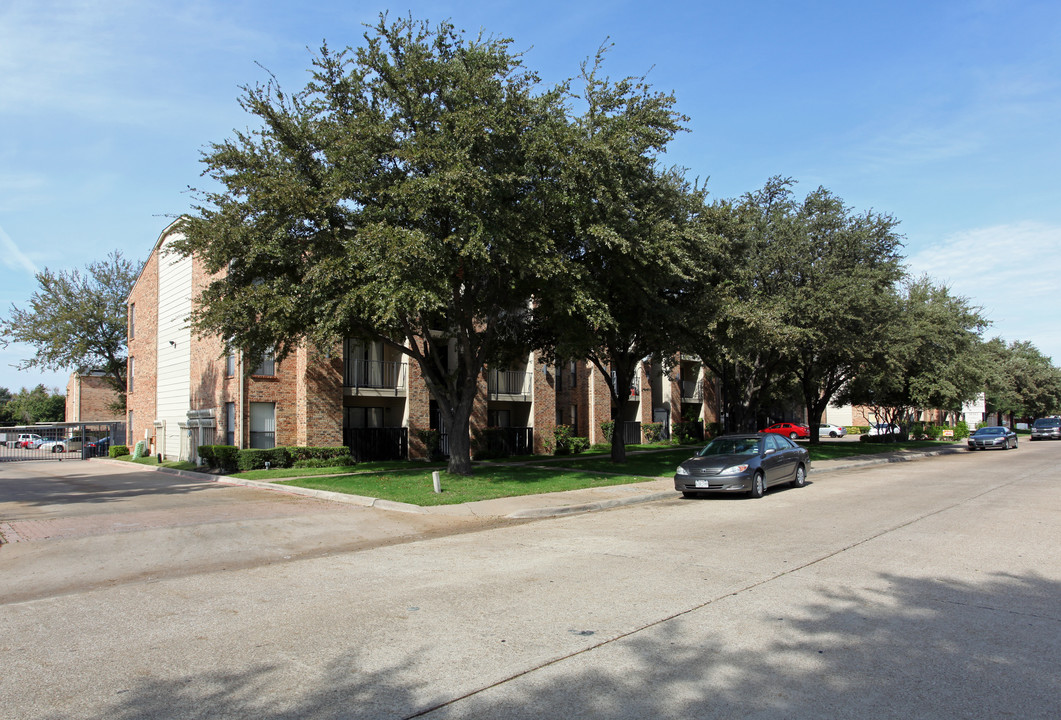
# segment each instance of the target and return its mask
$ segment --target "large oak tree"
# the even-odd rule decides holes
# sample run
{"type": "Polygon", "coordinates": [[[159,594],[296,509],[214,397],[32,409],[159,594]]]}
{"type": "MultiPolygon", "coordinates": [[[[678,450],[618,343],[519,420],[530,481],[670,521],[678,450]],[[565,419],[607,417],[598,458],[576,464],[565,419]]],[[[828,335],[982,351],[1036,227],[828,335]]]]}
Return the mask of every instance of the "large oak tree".
{"type": "Polygon", "coordinates": [[[290,95],[274,81],[244,88],[241,103],[259,125],[211,146],[204,156],[206,172],[221,188],[205,192],[195,217],[186,222],[181,252],[197,254],[218,277],[204,292],[193,322],[199,333],[223,336],[249,354],[274,349],[281,359],[301,343],[329,349],[345,337],[379,338],[417,362],[449,432],[450,472],[470,474],[469,422],[483,364],[525,343],[532,297],[554,278],[559,261],[543,210],[560,162],[555,138],[565,121],[562,88],[539,91],[539,80],[510,49],[510,40],[464,34],[446,22],[436,27],[408,19],[391,22],[384,17],[365,33],[363,45],[335,53],[325,46],[313,61],[312,82],[290,95]]]}

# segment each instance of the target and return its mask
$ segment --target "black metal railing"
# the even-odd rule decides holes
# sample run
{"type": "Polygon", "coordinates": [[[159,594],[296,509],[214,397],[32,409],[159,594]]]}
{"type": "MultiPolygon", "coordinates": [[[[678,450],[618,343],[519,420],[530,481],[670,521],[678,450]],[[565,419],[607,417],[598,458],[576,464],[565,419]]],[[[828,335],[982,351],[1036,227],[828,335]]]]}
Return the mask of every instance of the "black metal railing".
{"type": "Polygon", "coordinates": [[[507,456],[530,455],[534,453],[533,427],[497,427],[488,429],[485,435],[488,452],[493,456],[507,456]]]}
{"type": "Polygon", "coordinates": [[[641,422],[637,421],[625,421],[623,424],[623,438],[624,444],[640,444],[642,441],[641,422]]]}
{"type": "Polygon", "coordinates": [[[346,364],[344,371],[344,386],[356,388],[402,390],[406,389],[406,363],[397,361],[350,360],[346,364]]]}
{"type": "Polygon", "coordinates": [[[682,391],[682,402],[697,402],[702,401],[703,397],[702,384],[698,379],[694,381],[684,381],[681,383],[682,391]]]}
{"type": "Polygon", "coordinates": [[[349,448],[354,459],[359,462],[387,460],[403,460],[408,459],[408,428],[344,428],[344,445],[349,448]]]}
{"type": "Polygon", "coordinates": [[[487,384],[488,392],[491,396],[502,395],[514,395],[527,396],[531,395],[532,381],[532,374],[522,371],[500,370],[489,370],[487,377],[487,384]]]}

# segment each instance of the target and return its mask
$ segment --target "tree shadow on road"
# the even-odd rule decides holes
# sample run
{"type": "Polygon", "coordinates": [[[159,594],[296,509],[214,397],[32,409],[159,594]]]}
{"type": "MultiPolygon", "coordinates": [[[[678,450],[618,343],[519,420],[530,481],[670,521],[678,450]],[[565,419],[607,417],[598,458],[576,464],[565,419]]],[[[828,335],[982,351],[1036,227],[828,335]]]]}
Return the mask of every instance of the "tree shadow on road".
{"type": "Polygon", "coordinates": [[[312,648],[287,660],[274,659],[242,673],[215,674],[208,671],[175,679],[147,679],[118,690],[111,706],[90,717],[130,720],[141,718],[258,718],[265,720],[344,718],[555,718],[824,718],[1057,717],[1061,692],[1061,583],[1039,576],[993,575],[978,583],[879,574],[868,587],[824,587],[782,600],[785,578],[707,602],[690,600],[690,610],[623,637],[607,639],[586,631],[585,644],[572,649],[570,630],[558,628],[557,657],[534,656],[492,665],[489,673],[474,670],[497,646],[487,647],[478,630],[440,627],[417,648],[388,648],[387,654],[406,660],[366,672],[356,651],[315,665],[312,648]],[[445,657],[454,684],[443,688],[423,677],[424,656],[445,657]],[[723,635],[720,628],[737,623],[742,631],[723,635]],[[450,703],[474,688],[484,690],[450,703]],[[455,648],[471,648],[463,658],[455,648]]]}

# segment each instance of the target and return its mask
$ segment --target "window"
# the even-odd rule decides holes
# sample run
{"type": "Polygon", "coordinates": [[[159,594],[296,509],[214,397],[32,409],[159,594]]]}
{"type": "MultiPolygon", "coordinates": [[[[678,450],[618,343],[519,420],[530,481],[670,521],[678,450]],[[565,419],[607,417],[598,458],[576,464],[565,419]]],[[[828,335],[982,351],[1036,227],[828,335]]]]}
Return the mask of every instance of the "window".
{"type": "Polygon", "coordinates": [[[275,357],[273,351],[271,350],[262,354],[260,365],[255,369],[252,375],[257,376],[271,376],[275,375],[275,357]]]}
{"type": "Polygon", "coordinates": [[[134,390],[134,358],[130,356],[127,362],[127,391],[131,394],[134,390]]]}
{"type": "Polygon", "coordinates": [[[231,348],[226,358],[226,367],[225,371],[226,377],[231,377],[236,375],[236,354],[231,348]]]}
{"type": "Polygon", "coordinates": [[[127,438],[126,443],[131,446],[135,444],[134,417],[133,411],[128,411],[127,432],[127,438]]]}
{"type": "Polygon", "coordinates": [[[235,446],[235,402],[225,402],[225,445],[235,446]]]}
{"type": "Polygon", "coordinates": [[[133,339],[135,336],[135,304],[130,303],[129,308],[129,328],[128,333],[129,339],[133,339]]]}
{"type": "Polygon", "coordinates": [[[250,447],[256,449],[267,449],[275,447],[275,403],[269,403],[251,402],[250,407],[250,447]]]}

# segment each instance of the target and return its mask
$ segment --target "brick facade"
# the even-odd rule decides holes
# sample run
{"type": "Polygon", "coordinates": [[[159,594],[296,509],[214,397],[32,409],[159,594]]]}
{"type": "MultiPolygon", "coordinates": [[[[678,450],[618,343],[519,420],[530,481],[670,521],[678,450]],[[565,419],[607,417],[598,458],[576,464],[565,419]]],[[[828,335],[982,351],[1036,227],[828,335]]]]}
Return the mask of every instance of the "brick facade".
{"type": "Polygon", "coordinates": [[[109,379],[99,373],[71,373],[66,388],[65,422],[124,422],[125,418],[120,412],[116,413],[111,408],[120,398],[119,393],[114,388],[109,379]]]}
{"type": "MultiPolygon", "coordinates": [[[[274,375],[247,375],[245,371],[261,359],[237,358],[231,367],[221,337],[199,337],[193,332],[178,339],[188,347],[187,378],[176,378],[188,387],[187,422],[174,402],[172,369],[166,373],[170,423],[179,422],[183,436],[181,453],[193,453],[197,443],[222,443],[231,429],[236,446],[249,448],[251,403],[275,403],[275,445],[341,446],[347,424],[372,418],[370,427],[406,427],[408,434],[410,458],[423,458],[428,453],[417,432],[432,428],[431,397],[418,364],[392,348],[384,348],[383,360],[369,361],[403,369],[404,386],[384,391],[344,386],[344,345],[324,351],[303,346],[275,366],[274,375]],[[237,408],[233,429],[226,427],[228,402],[237,408]],[[212,417],[214,427],[195,428],[195,422],[212,417]]],[[[591,443],[605,442],[601,424],[615,417],[607,383],[595,366],[584,360],[546,366],[534,352],[528,354],[523,371],[530,375],[528,391],[492,397],[488,387],[488,367],[480,375],[470,423],[473,438],[489,425],[496,409],[514,427],[533,427],[535,452],[543,452],[558,422],[574,426],[576,435],[588,438],[591,443]]],[[[160,395],[159,347],[171,353],[168,337],[159,339],[160,272],[169,272],[170,263],[160,270],[160,250],[171,234],[178,232],[176,222],[161,233],[129,296],[129,352],[132,368],[127,406],[130,442],[155,437],[160,395]]],[[[680,418],[681,388],[660,389],[668,376],[648,361],[639,369],[640,392],[627,407],[628,419],[652,423],[654,407],[670,407],[671,418],[680,418]]],[[[193,306],[212,279],[198,260],[193,258],[187,292],[193,306]]],[[[168,458],[176,451],[162,443],[168,458]]]]}

